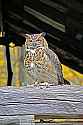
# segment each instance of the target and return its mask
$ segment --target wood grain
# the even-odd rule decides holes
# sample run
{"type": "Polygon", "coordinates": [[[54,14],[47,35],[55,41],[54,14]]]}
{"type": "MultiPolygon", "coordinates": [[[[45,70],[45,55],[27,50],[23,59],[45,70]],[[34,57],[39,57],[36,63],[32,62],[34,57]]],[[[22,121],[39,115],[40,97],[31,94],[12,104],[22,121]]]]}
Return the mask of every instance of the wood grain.
{"type": "Polygon", "coordinates": [[[62,114],[71,115],[83,115],[83,87],[79,86],[70,86],[67,85],[63,86],[51,86],[47,88],[45,87],[29,87],[31,86],[25,87],[20,87],[19,89],[14,87],[4,87],[0,88],[0,116],[21,115],[30,115],[47,114],[53,114],[58,115],[62,114]]]}

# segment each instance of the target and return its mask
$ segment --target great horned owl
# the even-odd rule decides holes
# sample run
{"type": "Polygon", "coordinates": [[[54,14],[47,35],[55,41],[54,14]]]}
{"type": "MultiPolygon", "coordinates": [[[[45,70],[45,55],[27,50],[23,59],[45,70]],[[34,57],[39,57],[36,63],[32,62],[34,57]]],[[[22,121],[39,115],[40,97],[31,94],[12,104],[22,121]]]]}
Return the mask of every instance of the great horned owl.
{"type": "Polygon", "coordinates": [[[29,85],[34,84],[50,84],[54,85],[63,84],[64,82],[64,80],[62,72],[61,64],[59,60],[57,55],[50,49],[49,50],[48,45],[46,39],[44,37],[44,33],[41,33],[37,34],[30,34],[32,35],[26,34],[25,50],[24,55],[24,67],[27,81],[29,85]]]}

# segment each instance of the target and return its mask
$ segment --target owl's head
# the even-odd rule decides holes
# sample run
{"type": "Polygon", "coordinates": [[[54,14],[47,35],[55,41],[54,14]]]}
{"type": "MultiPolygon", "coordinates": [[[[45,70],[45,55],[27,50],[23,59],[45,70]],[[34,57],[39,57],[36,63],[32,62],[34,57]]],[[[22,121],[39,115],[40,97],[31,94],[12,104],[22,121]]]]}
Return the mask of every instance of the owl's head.
{"type": "Polygon", "coordinates": [[[44,48],[48,48],[48,44],[44,37],[45,35],[45,33],[43,32],[38,34],[33,34],[29,35],[31,34],[26,34],[26,40],[25,45],[27,48],[28,49],[34,49],[44,47],[44,48]]]}

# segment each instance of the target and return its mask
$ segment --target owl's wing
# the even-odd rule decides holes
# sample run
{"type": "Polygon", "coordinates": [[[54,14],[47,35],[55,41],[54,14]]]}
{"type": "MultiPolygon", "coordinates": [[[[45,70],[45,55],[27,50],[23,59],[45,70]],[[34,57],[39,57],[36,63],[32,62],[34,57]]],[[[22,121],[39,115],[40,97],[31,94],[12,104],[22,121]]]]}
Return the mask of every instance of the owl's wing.
{"type": "Polygon", "coordinates": [[[58,83],[59,84],[64,84],[64,80],[62,71],[62,67],[58,57],[52,50],[48,48],[49,49],[45,49],[46,54],[53,65],[54,65],[56,72],[58,83]]]}

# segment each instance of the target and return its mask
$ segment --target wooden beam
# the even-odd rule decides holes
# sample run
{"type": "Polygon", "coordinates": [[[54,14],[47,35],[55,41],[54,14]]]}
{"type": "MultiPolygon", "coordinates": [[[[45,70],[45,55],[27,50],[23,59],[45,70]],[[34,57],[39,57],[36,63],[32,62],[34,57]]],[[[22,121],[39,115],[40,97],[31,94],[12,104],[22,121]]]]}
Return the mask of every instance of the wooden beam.
{"type": "Polygon", "coordinates": [[[60,86],[47,86],[49,87],[41,86],[32,86],[16,88],[17,87],[4,87],[0,88],[0,123],[3,125],[12,124],[16,125],[18,124],[23,125],[27,123],[27,125],[48,125],[52,124],[53,125],[58,125],[62,124],[67,125],[65,124],[71,125],[73,122],[73,125],[82,125],[83,123],[83,86],[74,86],[66,85],[62,86],[58,85],[60,86]]]}
{"type": "Polygon", "coordinates": [[[17,88],[10,87],[6,87],[0,88],[0,96],[1,94],[0,103],[0,116],[18,115],[29,115],[48,114],[54,114],[58,115],[62,114],[71,115],[83,115],[83,87],[77,86],[68,86],[64,85],[66,86],[53,86],[47,87],[47,88],[42,86],[38,87],[30,87],[30,86],[17,89],[17,88]]]}
{"type": "Polygon", "coordinates": [[[31,8],[27,6],[24,6],[24,11],[32,15],[43,22],[44,22],[57,29],[63,32],[65,32],[65,25],[59,23],[44,15],[31,8]]]}

